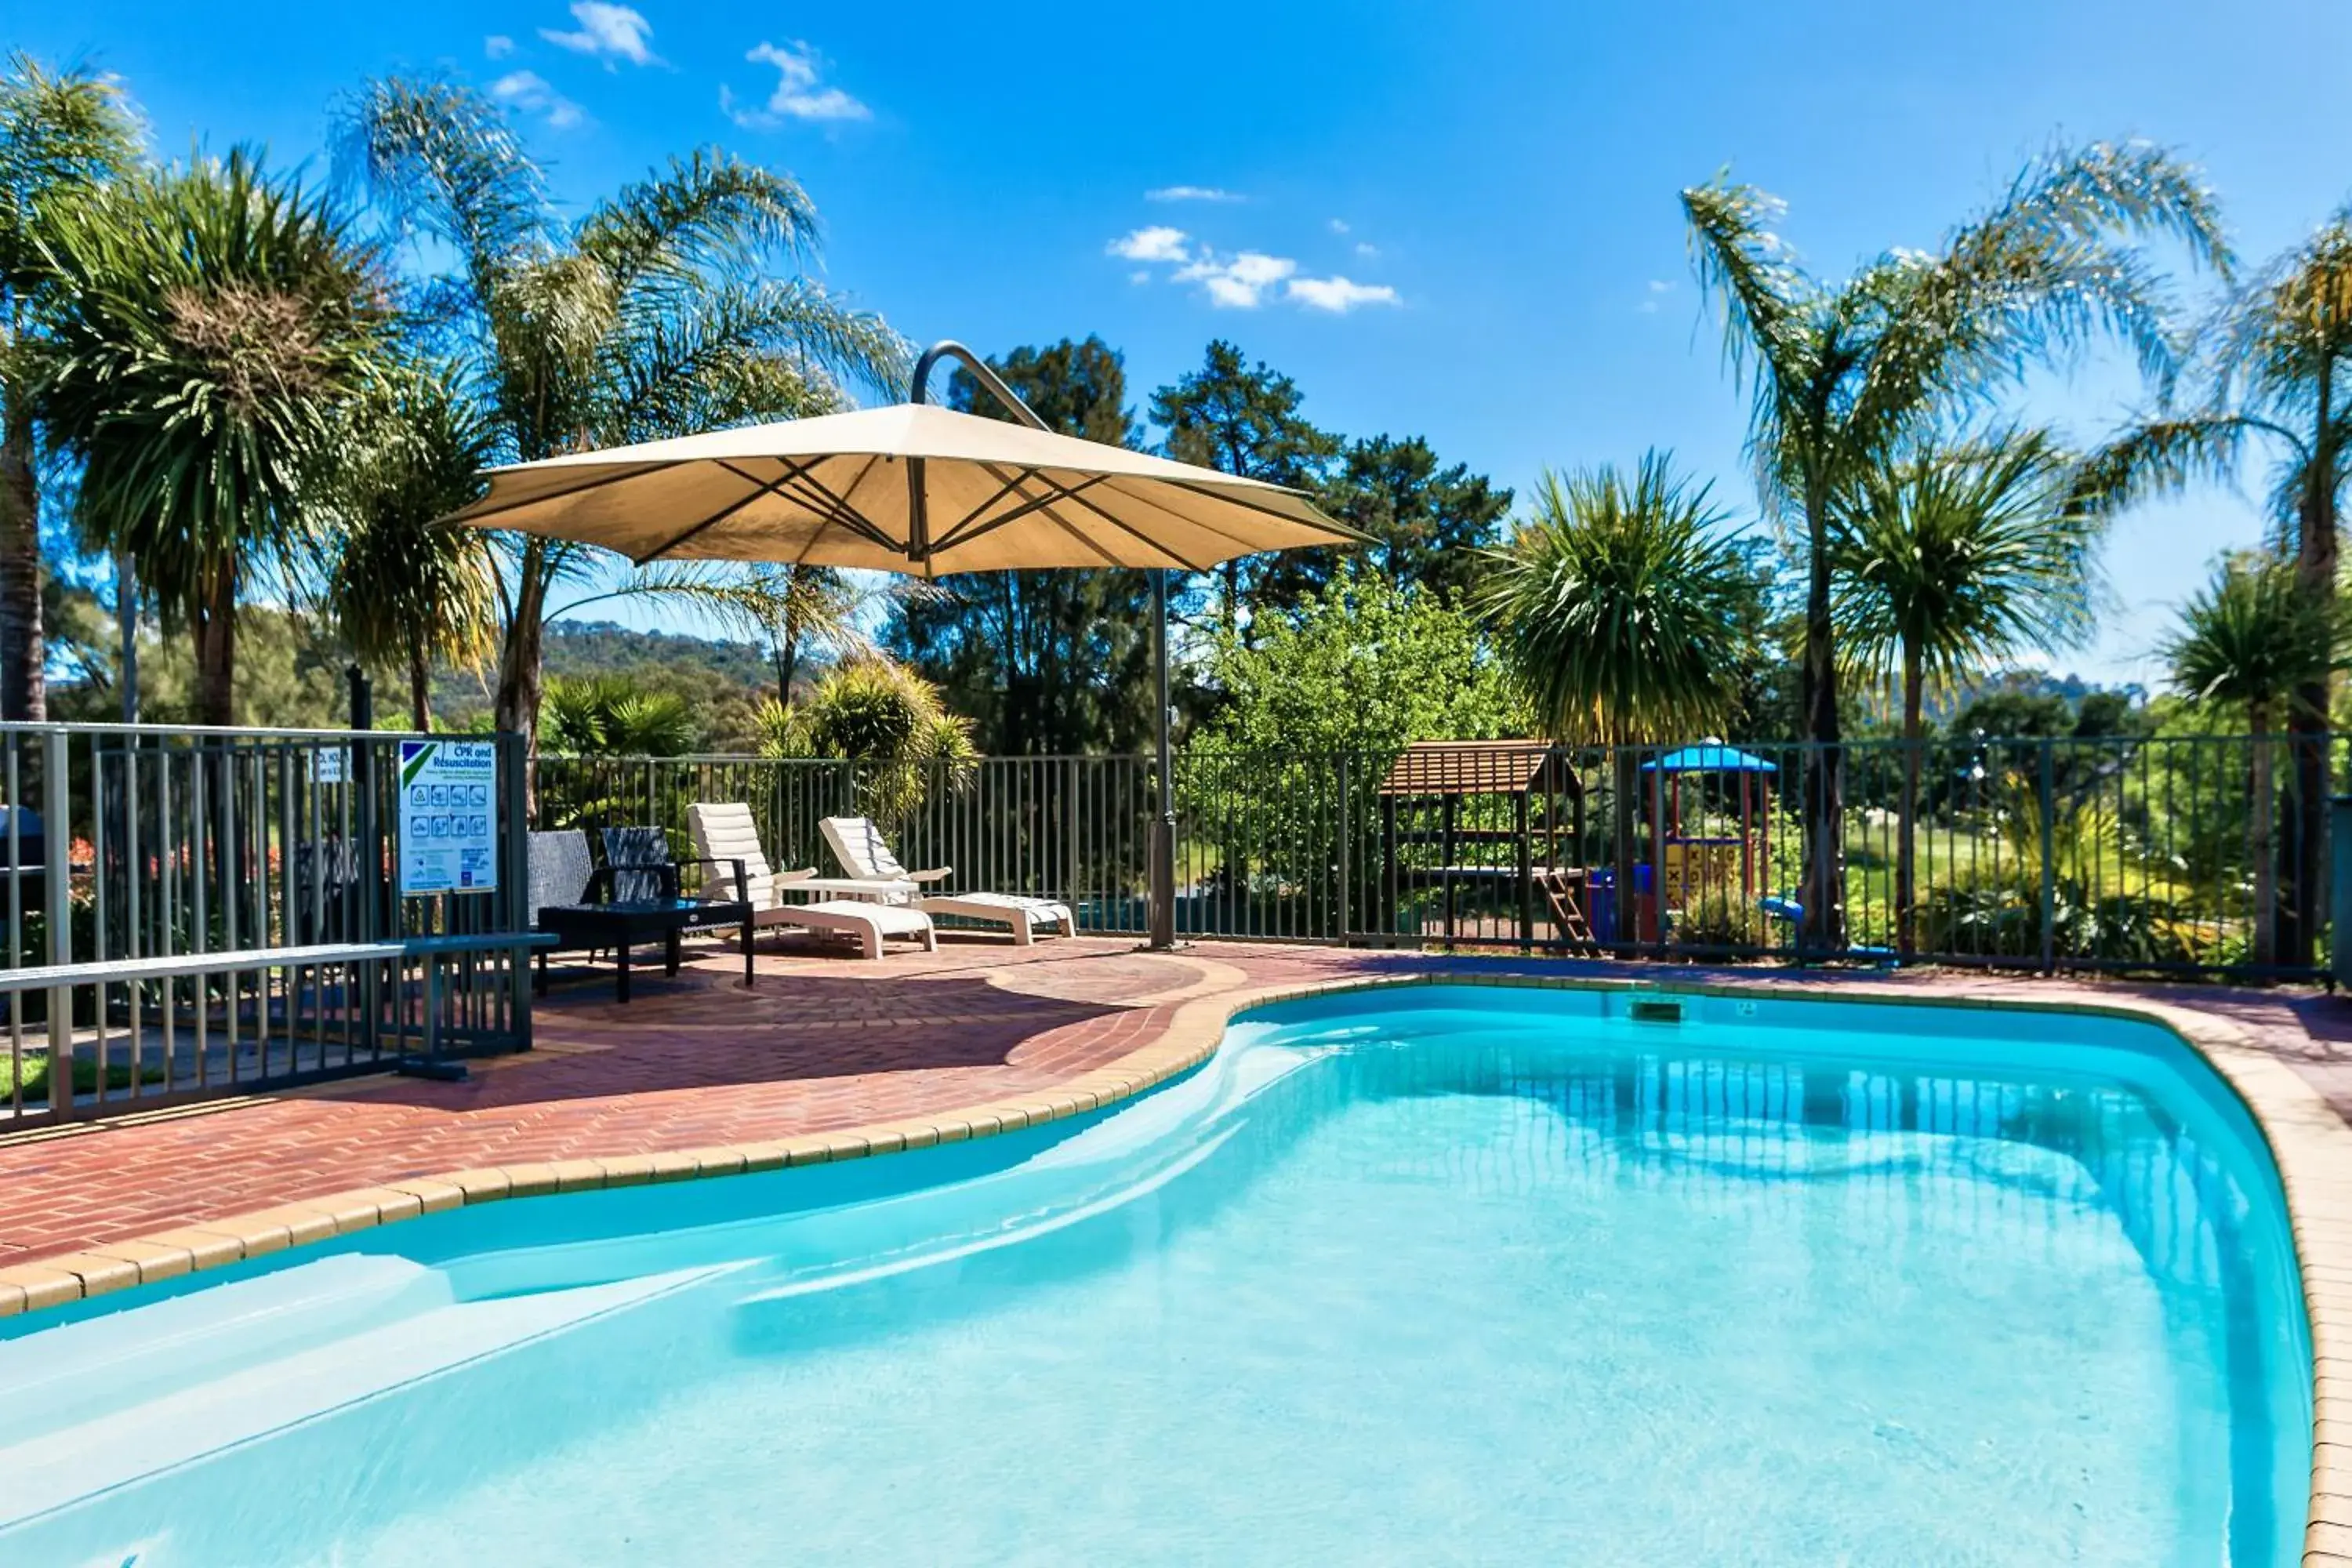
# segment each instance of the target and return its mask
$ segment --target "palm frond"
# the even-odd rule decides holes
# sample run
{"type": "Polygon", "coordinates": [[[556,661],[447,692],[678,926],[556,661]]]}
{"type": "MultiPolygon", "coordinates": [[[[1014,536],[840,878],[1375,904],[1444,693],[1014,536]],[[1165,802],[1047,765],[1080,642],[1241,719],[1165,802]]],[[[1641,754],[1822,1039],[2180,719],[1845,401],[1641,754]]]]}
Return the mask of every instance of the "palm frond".
{"type": "Polygon", "coordinates": [[[818,220],[813,203],[796,180],[715,149],[698,149],[687,157],[672,159],[667,170],[628,185],[596,207],[581,225],[574,237],[574,248],[604,268],[624,292],[646,281],[692,279],[712,273],[732,275],[755,268],[772,255],[803,261],[814,250],[818,220]]]}
{"type": "Polygon", "coordinates": [[[1927,682],[1946,685],[2024,652],[2078,647],[2094,630],[2101,520],[2066,505],[2074,460],[2047,431],[2010,426],[1955,439],[1930,435],[1907,447],[1898,460],[1875,468],[1839,498],[1834,562],[1842,658],[1847,669],[1871,681],[1887,681],[1911,661],[1927,682]]]}
{"type": "Polygon", "coordinates": [[[555,226],[542,173],[525,150],[509,120],[494,101],[470,87],[443,80],[390,76],[370,81],[336,109],[333,159],[338,179],[361,189],[385,213],[397,234],[421,233],[453,247],[478,305],[486,310],[500,278],[522,258],[547,253],[554,246],[555,226]]]}
{"type": "Polygon", "coordinates": [[[1885,327],[1854,403],[1851,424],[1856,446],[1877,447],[1895,441],[1923,410],[2012,383],[2032,364],[2065,361],[2096,341],[2117,340],[2130,347],[2151,379],[2169,381],[2184,349],[2171,321],[2162,277],[2137,247],[2147,238],[2179,238],[2197,261],[2226,273],[2231,263],[2213,198],[2196,169],[2149,143],[2094,143],[2078,148],[2055,147],[2029,164],[1990,210],[1957,228],[1932,258],[1890,258],[1864,276],[1885,302],[1885,327]]]}
{"type": "Polygon", "coordinates": [[[141,149],[143,129],[114,80],[81,68],[53,72],[26,52],[12,52],[0,74],[0,285],[19,293],[38,280],[33,232],[42,212],[75,192],[124,174],[134,164],[141,149]]]}
{"type": "Polygon", "coordinates": [[[2200,481],[2227,485],[2234,482],[2247,434],[2264,426],[2235,416],[2202,414],[2144,418],[2131,425],[2079,461],[2068,484],[2067,510],[2098,517],[2111,517],[2147,500],[2179,492],[2200,481]]]}
{"type": "Polygon", "coordinates": [[[1686,188],[1681,195],[1691,253],[1703,299],[1719,301],[1724,313],[1723,358],[1734,375],[1748,385],[1752,400],[1750,450],[1762,478],[1780,473],[1780,432],[1804,387],[1819,380],[1813,316],[1822,299],[1818,286],[1797,268],[1773,225],[1785,210],[1784,203],[1754,186],[1732,183],[1726,173],[1706,184],[1686,188]]]}
{"type": "Polygon", "coordinates": [[[1675,739],[1717,728],[1731,707],[1741,661],[1740,558],[1706,489],[1675,475],[1668,456],[1652,452],[1629,477],[1608,465],[1563,479],[1547,472],[1535,489],[1535,511],[1500,552],[1478,605],[1542,725],[1565,741],[1633,743],[1675,739]]]}

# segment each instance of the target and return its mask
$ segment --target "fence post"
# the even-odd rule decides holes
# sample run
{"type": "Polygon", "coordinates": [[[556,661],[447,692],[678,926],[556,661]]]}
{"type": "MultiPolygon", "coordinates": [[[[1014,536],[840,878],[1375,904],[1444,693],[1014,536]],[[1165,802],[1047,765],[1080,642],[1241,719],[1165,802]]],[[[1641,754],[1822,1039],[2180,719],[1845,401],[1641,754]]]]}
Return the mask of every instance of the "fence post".
{"type": "MultiPolygon", "coordinates": [[[[509,731],[498,734],[499,769],[499,807],[502,817],[504,860],[499,871],[500,887],[493,903],[494,911],[503,910],[507,917],[501,930],[518,932],[532,927],[537,912],[530,907],[526,752],[522,734],[509,731]]],[[[527,1050],[532,1047],[531,953],[519,947],[508,952],[510,1013],[517,1048],[527,1050]]]]}
{"type": "Polygon", "coordinates": [[[2055,972],[2054,784],[2053,741],[2044,738],[2040,743],[2039,775],[2038,784],[2041,871],[2041,906],[2040,936],[2042,970],[2045,974],[2055,972]]]}
{"type": "Polygon", "coordinates": [[[2346,906],[2352,903],[2352,867],[2345,863],[2352,858],[2352,795],[2335,795],[2330,802],[2331,900],[2330,953],[2330,982],[2335,986],[2352,987],[2352,910],[2346,906]]]}
{"type": "MultiPolygon", "coordinates": [[[[48,964],[63,966],[73,963],[69,872],[71,832],[67,731],[53,727],[43,731],[43,861],[48,964]]],[[[72,991],[61,985],[47,992],[49,1051],[48,1094],[52,1114],[60,1121],[74,1115],[72,991]]],[[[16,830],[16,803],[12,803],[10,832],[16,830]]]]}
{"type": "Polygon", "coordinates": [[[1351,919],[1349,884],[1352,867],[1352,804],[1348,752],[1341,752],[1337,760],[1337,788],[1339,818],[1337,827],[1338,857],[1336,900],[1336,940],[1339,945],[1348,945],[1351,919]]]}
{"type": "Polygon", "coordinates": [[[1074,755],[1066,758],[1064,765],[1064,806],[1065,850],[1063,878],[1063,900],[1070,907],[1074,921],[1080,900],[1078,889],[1081,879],[1081,837],[1078,798],[1079,784],[1079,760],[1074,755]]]}

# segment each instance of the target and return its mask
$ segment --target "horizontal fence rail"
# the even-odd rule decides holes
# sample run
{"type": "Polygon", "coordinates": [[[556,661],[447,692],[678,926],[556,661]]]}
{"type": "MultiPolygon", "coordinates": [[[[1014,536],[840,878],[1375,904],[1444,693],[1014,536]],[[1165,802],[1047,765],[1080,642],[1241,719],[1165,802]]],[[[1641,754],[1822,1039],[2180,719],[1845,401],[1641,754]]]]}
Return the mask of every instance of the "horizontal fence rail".
{"type": "MultiPolygon", "coordinates": [[[[1178,753],[1175,929],[1186,937],[1617,954],[1675,960],[1768,957],[2174,974],[2315,977],[2326,969],[2328,862],[2324,795],[2343,772],[2342,741],[2301,742],[2284,735],[2074,739],[1591,748],[1497,743],[1390,752],[1178,753]]],[[[997,756],[962,764],[885,765],[814,759],[543,757],[537,762],[535,826],[661,826],[687,854],[686,807],[698,801],[749,803],[772,865],[836,873],[817,824],[829,814],[875,816],[909,868],[952,866],[951,889],[1047,896],[1070,903],[1082,931],[1139,935],[1147,929],[1147,855],[1158,770],[1148,756],[997,756]]]]}
{"type": "Polygon", "coordinates": [[[381,1069],[406,1058],[512,1047],[528,1040],[530,995],[515,935],[523,929],[521,755],[516,737],[499,739],[502,804],[492,807],[501,874],[492,892],[404,897],[399,892],[400,744],[412,737],[381,732],[108,725],[0,724],[0,900],[6,913],[5,971],[0,973],[0,1129],[381,1069]]]}

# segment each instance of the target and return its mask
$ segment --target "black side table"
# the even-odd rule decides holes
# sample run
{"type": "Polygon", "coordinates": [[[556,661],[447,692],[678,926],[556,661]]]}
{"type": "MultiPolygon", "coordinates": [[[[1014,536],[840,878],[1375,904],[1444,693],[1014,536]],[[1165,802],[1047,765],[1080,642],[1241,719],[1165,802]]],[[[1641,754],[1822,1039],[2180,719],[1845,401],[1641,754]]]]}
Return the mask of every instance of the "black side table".
{"type": "MultiPolygon", "coordinates": [[[[564,949],[613,947],[617,956],[616,1001],[625,1005],[630,999],[631,945],[660,937],[665,942],[665,973],[674,976],[679,968],[681,934],[689,928],[739,926],[746,988],[753,984],[752,909],[747,900],[663,900],[544,906],[538,911],[538,929],[556,938],[553,946],[564,949]]],[[[536,992],[543,996],[546,987],[547,946],[537,953],[536,992]]]]}

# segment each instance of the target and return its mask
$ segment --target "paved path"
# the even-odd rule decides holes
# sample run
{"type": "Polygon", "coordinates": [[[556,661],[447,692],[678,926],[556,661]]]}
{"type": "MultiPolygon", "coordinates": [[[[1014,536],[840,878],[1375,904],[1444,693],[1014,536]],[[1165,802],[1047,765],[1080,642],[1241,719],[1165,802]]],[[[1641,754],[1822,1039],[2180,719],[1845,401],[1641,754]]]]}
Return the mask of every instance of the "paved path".
{"type": "MultiPolygon", "coordinates": [[[[483,1065],[462,1085],[380,1077],[302,1091],[0,1138],[0,1268],[302,1199],[472,1167],[658,1152],[778,1138],[928,1114],[1045,1089],[1101,1067],[1159,1037],[1180,1003],[1198,996],[1374,974],[1461,969],[1822,983],[1822,973],[1674,969],[1543,961],[1470,960],[1293,947],[1205,943],[1174,955],[1145,955],[1125,942],[1079,938],[1020,950],[988,941],[948,941],[936,954],[898,953],[873,964],[803,949],[765,952],[753,992],[736,984],[735,959],[719,951],[697,958],[675,982],[645,975],[630,1007],[612,1005],[608,978],[560,988],[540,1009],[538,1051],[483,1065]]],[[[2352,1112],[2352,1004],[2306,994],[2181,987],[2105,987],[1946,973],[1843,981],[2053,998],[2134,992],[2225,1015],[2326,1092],[2340,1116],[2352,1112]]]]}

